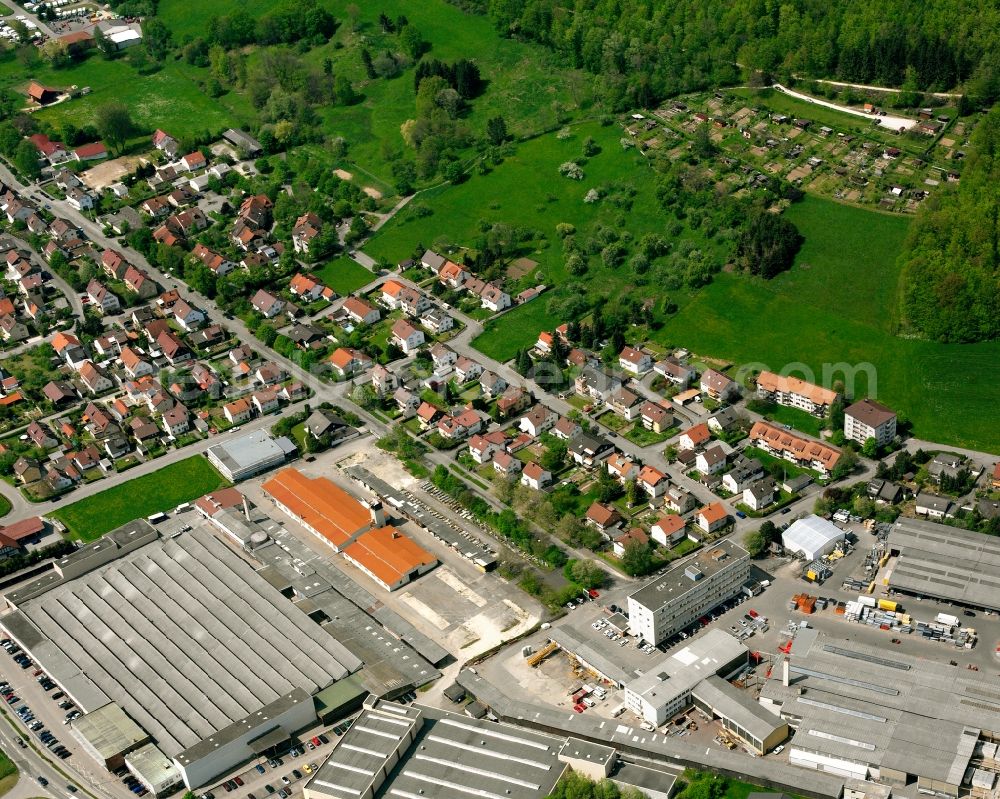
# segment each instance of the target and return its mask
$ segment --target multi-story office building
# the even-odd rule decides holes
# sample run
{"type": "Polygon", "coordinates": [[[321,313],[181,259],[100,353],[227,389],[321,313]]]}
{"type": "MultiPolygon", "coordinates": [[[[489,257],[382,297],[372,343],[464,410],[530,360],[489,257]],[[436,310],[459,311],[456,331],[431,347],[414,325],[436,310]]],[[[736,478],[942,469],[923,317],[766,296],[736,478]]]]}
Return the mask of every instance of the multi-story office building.
{"type": "Polygon", "coordinates": [[[744,549],[728,541],[720,541],[685,564],[677,566],[644,586],[628,597],[629,620],[633,633],[652,643],[657,644],[694,622],[708,611],[739,593],[749,578],[750,570],[750,557],[744,549]]]}

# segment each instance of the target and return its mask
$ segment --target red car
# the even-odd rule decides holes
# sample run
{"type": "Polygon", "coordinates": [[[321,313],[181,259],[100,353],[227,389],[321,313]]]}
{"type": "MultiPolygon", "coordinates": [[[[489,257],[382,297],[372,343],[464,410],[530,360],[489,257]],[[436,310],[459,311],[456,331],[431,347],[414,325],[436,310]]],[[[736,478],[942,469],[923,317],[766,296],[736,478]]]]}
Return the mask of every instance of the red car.
{"type": "Polygon", "coordinates": [[[599,598],[600,595],[598,591],[594,589],[590,589],[589,588],[588,593],[591,598],[591,599],[595,599],[599,598]]]}
{"type": "Polygon", "coordinates": [[[586,706],[582,703],[578,703],[573,706],[574,711],[582,714],[586,710],[586,706]]]}
{"type": "Polygon", "coordinates": [[[753,609],[750,609],[748,612],[751,617],[753,618],[757,618],[759,614],[753,609]]]}

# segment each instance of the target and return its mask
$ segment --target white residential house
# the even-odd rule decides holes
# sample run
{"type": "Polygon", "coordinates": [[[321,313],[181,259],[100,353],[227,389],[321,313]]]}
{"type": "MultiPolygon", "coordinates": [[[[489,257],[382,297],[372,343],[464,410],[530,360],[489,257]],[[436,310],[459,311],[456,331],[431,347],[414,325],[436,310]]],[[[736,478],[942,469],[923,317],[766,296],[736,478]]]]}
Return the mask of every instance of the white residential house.
{"type": "Polygon", "coordinates": [[[542,433],[551,429],[556,423],[559,417],[556,413],[544,405],[539,404],[534,406],[531,410],[520,419],[519,428],[522,432],[526,433],[534,437],[538,437],[542,433]]]}
{"type": "Polygon", "coordinates": [[[523,467],[521,479],[521,484],[534,490],[542,490],[552,482],[552,476],[550,472],[542,467],[534,461],[530,461],[523,467]]]}
{"type": "Polygon", "coordinates": [[[671,514],[663,517],[654,524],[650,529],[651,536],[654,541],[662,546],[671,548],[686,538],[686,524],[684,518],[678,515],[671,514]]]}
{"type": "Polygon", "coordinates": [[[391,339],[405,354],[410,355],[426,342],[423,332],[404,319],[400,319],[395,322],[391,330],[391,339]]]}
{"type": "Polygon", "coordinates": [[[636,376],[642,375],[649,371],[653,366],[653,361],[649,354],[635,348],[629,346],[625,346],[619,356],[619,367],[626,372],[636,376]]]}
{"type": "Polygon", "coordinates": [[[506,444],[506,438],[502,431],[497,431],[490,433],[473,435],[469,440],[469,451],[471,456],[476,463],[482,464],[492,460],[495,453],[505,450],[506,444]]]}
{"type": "Polygon", "coordinates": [[[698,453],[696,457],[695,464],[698,471],[705,475],[712,475],[724,470],[727,462],[726,451],[718,444],[698,453]]]}

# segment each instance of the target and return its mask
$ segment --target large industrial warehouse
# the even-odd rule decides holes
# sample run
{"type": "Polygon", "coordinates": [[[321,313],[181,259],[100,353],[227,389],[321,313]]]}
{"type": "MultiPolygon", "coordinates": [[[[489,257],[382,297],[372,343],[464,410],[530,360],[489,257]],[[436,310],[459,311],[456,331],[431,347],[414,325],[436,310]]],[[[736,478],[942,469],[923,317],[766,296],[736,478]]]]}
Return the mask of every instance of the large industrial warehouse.
{"type": "Polygon", "coordinates": [[[565,740],[523,729],[422,707],[405,706],[370,698],[361,714],[333,752],[304,788],[304,799],[343,799],[347,797],[432,797],[436,799],[467,799],[471,796],[486,799],[541,799],[549,794],[566,768],[560,757],[565,740]]]}
{"type": "Polygon", "coordinates": [[[1000,611],[1000,541],[993,537],[920,519],[900,518],[894,526],[888,538],[889,551],[896,557],[886,572],[887,583],[893,590],[913,595],[941,599],[967,606],[1000,611]]]}
{"type": "Polygon", "coordinates": [[[1000,766],[997,760],[997,732],[1000,728],[1000,680],[948,664],[826,636],[813,629],[803,629],[795,637],[790,658],[775,666],[760,695],[760,702],[798,729],[789,746],[791,764],[852,778],[872,778],[900,786],[916,782],[919,792],[949,796],[965,795],[973,781],[995,787],[1000,766]]]}
{"type": "MultiPolygon", "coordinates": [[[[362,662],[272,586],[235,552],[203,528],[163,538],[145,521],[136,521],[86,546],[59,562],[55,573],[4,596],[12,610],[0,618],[1,625],[86,713],[75,723],[75,733],[107,763],[115,762],[151,741],[172,762],[189,788],[201,785],[317,720],[313,695],[361,668],[362,662]],[[136,724],[149,738],[135,733],[136,724]]],[[[155,764],[155,751],[132,759],[155,764]]]]}

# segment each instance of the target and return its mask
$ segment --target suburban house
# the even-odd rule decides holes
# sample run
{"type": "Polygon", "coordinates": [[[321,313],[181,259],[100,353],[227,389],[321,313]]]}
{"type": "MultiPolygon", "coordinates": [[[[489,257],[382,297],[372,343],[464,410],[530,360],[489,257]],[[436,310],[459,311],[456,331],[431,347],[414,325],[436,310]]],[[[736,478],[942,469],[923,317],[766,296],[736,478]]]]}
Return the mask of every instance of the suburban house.
{"type": "Polygon", "coordinates": [[[534,461],[530,461],[523,466],[521,480],[521,484],[534,490],[541,490],[548,486],[552,481],[552,476],[550,472],[542,467],[534,461]]]}
{"type": "Polygon", "coordinates": [[[954,503],[946,497],[925,492],[921,492],[916,496],[915,507],[915,513],[919,516],[923,516],[929,519],[934,519],[953,518],[955,507],[954,503]]]}
{"type": "Polygon", "coordinates": [[[259,289],[251,300],[251,306],[266,318],[272,318],[281,313],[285,305],[284,301],[264,289],[259,289]]]}
{"type": "Polygon", "coordinates": [[[651,537],[657,543],[665,547],[671,548],[684,539],[686,524],[684,519],[678,515],[671,514],[660,518],[650,529],[651,537]]]}
{"type": "Polygon", "coordinates": [[[639,409],[639,414],[644,428],[657,433],[662,433],[673,427],[673,414],[668,410],[658,403],[650,401],[644,401],[639,409]]]}
{"type": "Polygon", "coordinates": [[[867,398],[857,401],[844,410],[844,432],[847,439],[863,444],[870,438],[875,439],[877,446],[884,446],[895,440],[897,425],[897,416],[891,409],[873,400],[867,398]]]}
{"type": "Polygon", "coordinates": [[[681,388],[685,388],[696,378],[696,373],[694,369],[684,364],[678,359],[672,356],[668,357],[655,363],[653,367],[654,371],[672,384],[681,388]]]}
{"type": "Polygon", "coordinates": [[[670,510],[678,514],[683,514],[688,512],[696,506],[697,502],[693,495],[676,486],[669,487],[664,495],[664,505],[670,510]]]}
{"type": "Polygon", "coordinates": [[[505,451],[496,453],[493,459],[493,465],[494,471],[500,474],[510,476],[516,474],[522,470],[522,461],[505,451]]]}
{"type": "Polygon", "coordinates": [[[320,235],[323,225],[319,217],[314,212],[307,212],[299,217],[296,221],[292,231],[293,249],[298,253],[309,254],[311,245],[316,237],[320,235]]]}
{"type": "Polygon", "coordinates": [[[694,450],[706,444],[711,439],[711,433],[706,423],[699,423],[681,433],[678,442],[678,447],[682,450],[694,450]]]}
{"type": "Polygon", "coordinates": [[[207,160],[204,154],[199,151],[195,151],[184,156],[179,160],[185,171],[195,171],[207,167],[207,160]]]}
{"type": "Polygon", "coordinates": [[[639,416],[640,410],[643,403],[642,397],[621,385],[608,398],[608,403],[613,411],[628,421],[632,421],[639,416]]]}
{"type": "Polygon", "coordinates": [[[760,511],[775,503],[779,497],[779,491],[774,479],[768,476],[752,483],[743,489],[742,503],[754,511],[760,511]]]}
{"type": "Polygon", "coordinates": [[[457,355],[452,349],[443,344],[438,342],[431,346],[430,351],[431,358],[434,365],[435,372],[439,374],[444,374],[457,361],[457,355]]]}
{"type": "Polygon", "coordinates": [[[726,526],[729,522],[729,515],[724,505],[720,502],[714,502],[698,510],[696,517],[696,521],[699,527],[707,533],[711,533],[726,526]]]}
{"type": "Polygon", "coordinates": [[[698,453],[695,461],[696,469],[704,475],[710,475],[715,474],[723,470],[727,463],[727,453],[721,445],[716,444],[698,453]]]}
{"type": "Polygon", "coordinates": [[[622,380],[617,375],[594,367],[587,367],[575,378],[574,387],[577,394],[590,398],[596,401],[606,401],[610,395],[622,385],[622,380]]]}
{"type": "Polygon", "coordinates": [[[30,334],[29,330],[26,325],[19,321],[12,314],[4,314],[0,319],[0,337],[6,342],[15,342],[22,341],[28,338],[30,334]]]}
{"type": "Polygon", "coordinates": [[[369,325],[377,323],[380,319],[380,314],[379,310],[364,300],[354,296],[350,296],[343,303],[342,308],[345,314],[356,324],[365,324],[369,325]]]}
{"type": "Polygon", "coordinates": [[[613,538],[613,552],[615,556],[620,558],[624,557],[627,547],[633,543],[643,546],[648,546],[649,542],[649,537],[640,527],[634,527],[623,533],[613,538]]]}
{"type": "Polygon", "coordinates": [[[401,386],[394,391],[393,395],[393,399],[400,411],[405,417],[417,411],[421,404],[419,396],[415,393],[406,388],[401,386]]]}
{"type": "Polygon", "coordinates": [[[838,393],[795,377],[779,375],[769,371],[762,371],[757,378],[757,397],[783,406],[797,408],[819,417],[825,416],[831,406],[839,397],[838,393]]]}
{"type": "Polygon", "coordinates": [[[407,355],[411,354],[424,344],[425,340],[423,332],[404,319],[399,319],[393,325],[391,329],[391,341],[403,351],[407,355]]]}
{"type": "Polygon", "coordinates": [[[568,451],[574,462],[578,465],[590,468],[608,459],[615,450],[614,446],[607,440],[602,437],[593,435],[589,433],[580,432],[569,442],[568,451]]]}
{"type": "Polygon", "coordinates": [[[192,256],[203,264],[210,270],[217,275],[222,276],[229,273],[235,268],[235,264],[220,254],[212,250],[199,242],[197,243],[192,251],[192,256]]]}
{"type": "Polygon", "coordinates": [[[154,368],[150,362],[144,359],[131,347],[126,346],[121,349],[120,357],[124,370],[130,379],[134,380],[144,375],[149,375],[154,373],[154,368]]]}
{"type": "Polygon", "coordinates": [[[455,376],[457,381],[461,384],[478,379],[483,372],[483,367],[476,361],[463,355],[458,357],[455,366],[455,376]]]}
{"type": "Polygon", "coordinates": [[[741,456],[741,460],[722,478],[722,487],[731,494],[741,493],[749,485],[764,477],[765,473],[761,461],[757,459],[748,459],[741,456]]]}
{"type": "Polygon", "coordinates": [[[509,386],[497,400],[497,411],[505,418],[509,418],[532,404],[533,400],[532,394],[519,386],[509,386]]]}
{"type": "Polygon", "coordinates": [[[700,387],[701,392],[713,399],[721,402],[728,401],[738,396],[739,388],[736,382],[714,369],[706,369],[701,376],[700,387]]]}
{"type": "Polygon", "coordinates": [[[109,390],[114,386],[113,382],[105,375],[103,371],[90,361],[88,360],[81,363],[78,373],[80,379],[89,392],[96,395],[109,390]]]}
{"type": "Polygon", "coordinates": [[[637,475],[639,468],[637,464],[627,457],[615,451],[605,462],[605,466],[607,473],[618,480],[623,484],[637,475]]]}
{"type": "Polygon", "coordinates": [[[480,375],[479,382],[480,386],[486,398],[492,398],[500,395],[507,388],[507,384],[506,380],[497,374],[490,371],[485,371],[480,375]]]}
{"type": "Polygon", "coordinates": [[[595,501],[588,509],[585,518],[586,522],[606,535],[608,531],[618,526],[621,522],[621,516],[615,508],[595,501]]]}
{"type": "Polygon", "coordinates": [[[233,425],[241,424],[251,419],[253,407],[250,402],[245,398],[241,398],[224,405],[223,409],[223,413],[226,419],[233,425]]]}
{"type": "Polygon", "coordinates": [[[711,415],[707,421],[708,426],[713,433],[720,434],[733,430],[740,423],[740,417],[736,409],[730,406],[720,408],[720,409],[711,415]]]}
{"type": "Polygon", "coordinates": [[[332,300],[336,295],[331,289],[329,289],[311,274],[298,273],[292,277],[289,286],[290,293],[309,302],[313,302],[323,298],[332,300]]]}
{"type": "Polygon", "coordinates": [[[440,282],[454,289],[460,288],[470,276],[468,272],[458,264],[446,259],[437,271],[437,275],[440,282]]]}
{"type": "Polygon", "coordinates": [[[501,431],[496,431],[484,434],[476,434],[469,439],[469,452],[475,462],[481,464],[490,461],[497,452],[504,451],[506,446],[506,435],[501,431]]]}
{"type": "Polygon", "coordinates": [[[334,351],[329,358],[332,369],[340,378],[344,378],[352,374],[366,370],[373,365],[372,359],[362,351],[352,348],[341,347],[334,351]]]}
{"type": "Polygon", "coordinates": [[[452,440],[462,440],[474,434],[481,432],[484,426],[484,418],[477,409],[467,408],[454,415],[447,415],[437,422],[437,431],[442,437],[452,440]]]}
{"type": "Polygon", "coordinates": [[[520,419],[519,424],[520,430],[534,437],[538,437],[542,433],[552,428],[558,420],[559,415],[544,405],[538,404],[520,419]]]}
{"type": "Polygon", "coordinates": [[[568,441],[574,438],[580,433],[582,429],[580,424],[567,417],[560,417],[551,430],[553,436],[560,439],[568,441]]]}
{"type": "Polygon", "coordinates": [[[649,354],[629,346],[625,346],[619,355],[619,367],[624,371],[636,376],[642,375],[649,371],[653,366],[653,361],[649,354]]]}
{"type": "Polygon", "coordinates": [[[159,289],[155,281],[143,270],[129,264],[122,279],[127,289],[137,295],[141,299],[147,299],[157,294],[159,289]]]}
{"type": "Polygon", "coordinates": [[[172,307],[171,311],[174,319],[185,331],[190,332],[199,328],[206,320],[206,314],[199,309],[191,305],[185,299],[181,299],[172,307]]]}
{"type": "Polygon", "coordinates": [[[905,500],[908,495],[908,491],[902,486],[887,480],[875,478],[869,482],[867,488],[867,493],[870,498],[875,500],[879,504],[897,504],[905,500]]]}
{"type": "Polygon", "coordinates": [[[637,484],[652,500],[664,494],[669,486],[668,478],[663,473],[651,466],[647,465],[640,469],[637,479],[637,484]]]}
{"type": "Polygon", "coordinates": [[[251,396],[251,401],[258,413],[262,415],[277,410],[280,406],[278,394],[274,388],[269,387],[254,392],[251,396]]]}
{"type": "Polygon", "coordinates": [[[511,307],[511,296],[501,289],[491,285],[487,285],[480,295],[481,306],[495,313],[511,307]]]}
{"type": "Polygon", "coordinates": [[[437,308],[433,308],[424,311],[420,317],[420,324],[435,334],[439,334],[445,332],[454,328],[454,319],[448,314],[442,310],[437,308]]]}
{"type": "Polygon", "coordinates": [[[768,422],[758,421],[752,426],[749,437],[751,442],[771,454],[802,466],[816,470],[823,475],[827,475],[834,469],[841,454],[840,450],[830,445],[811,439],[807,439],[768,422]]]}
{"type": "Polygon", "coordinates": [[[399,386],[399,381],[395,373],[383,365],[377,363],[372,370],[372,386],[378,396],[382,397],[395,390],[399,386]]]}

